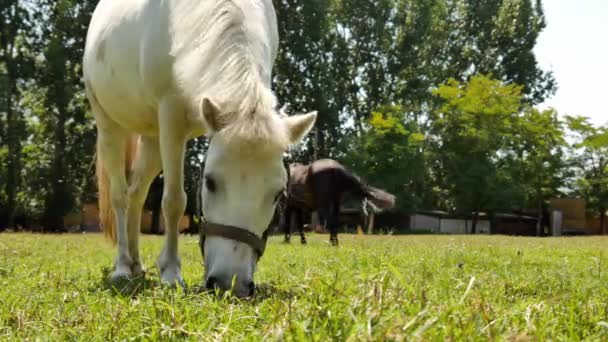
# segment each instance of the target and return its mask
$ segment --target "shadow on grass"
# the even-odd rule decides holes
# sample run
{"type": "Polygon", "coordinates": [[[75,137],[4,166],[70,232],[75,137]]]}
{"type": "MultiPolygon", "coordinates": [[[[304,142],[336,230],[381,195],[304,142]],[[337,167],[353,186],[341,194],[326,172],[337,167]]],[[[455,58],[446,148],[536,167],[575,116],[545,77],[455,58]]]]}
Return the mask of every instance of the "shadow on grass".
{"type": "Polygon", "coordinates": [[[263,283],[256,286],[256,290],[255,294],[252,299],[254,302],[258,302],[260,303],[268,299],[276,299],[283,300],[288,299],[290,300],[296,296],[295,291],[291,290],[286,290],[280,287],[273,283],[263,283]]]}
{"type": "MultiPolygon", "coordinates": [[[[135,277],[121,279],[117,281],[110,281],[110,274],[112,270],[104,266],[101,271],[101,278],[97,286],[90,288],[90,292],[107,291],[113,295],[125,298],[134,298],[141,295],[148,296],[154,295],[154,289],[159,288],[175,288],[175,286],[162,285],[155,271],[147,272],[143,275],[135,277]]],[[[210,290],[201,285],[185,285],[182,289],[185,294],[191,296],[207,296],[216,297],[217,300],[225,300],[234,303],[247,303],[255,305],[263,302],[269,299],[290,300],[297,296],[297,291],[290,290],[286,290],[273,283],[263,283],[257,285],[255,293],[252,297],[240,298],[233,296],[231,291],[210,290]]]]}
{"type": "Polygon", "coordinates": [[[116,296],[127,297],[135,297],[148,291],[160,286],[160,282],[152,278],[149,273],[133,277],[126,277],[115,281],[111,281],[109,276],[112,271],[110,268],[105,267],[101,269],[101,278],[96,287],[90,289],[91,291],[96,292],[100,290],[107,291],[116,296]]]}
{"type": "Polygon", "coordinates": [[[287,299],[291,299],[296,296],[293,291],[286,291],[271,283],[264,283],[256,285],[255,294],[251,297],[240,298],[232,295],[232,291],[223,291],[218,289],[212,290],[200,285],[190,287],[187,292],[191,295],[198,296],[204,295],[214,297],[218,300],[223,301],[227,301],[234,304],[240,303],[254,305],[260,304],[269,299],[277,299],[282,300],[287,299]]]}

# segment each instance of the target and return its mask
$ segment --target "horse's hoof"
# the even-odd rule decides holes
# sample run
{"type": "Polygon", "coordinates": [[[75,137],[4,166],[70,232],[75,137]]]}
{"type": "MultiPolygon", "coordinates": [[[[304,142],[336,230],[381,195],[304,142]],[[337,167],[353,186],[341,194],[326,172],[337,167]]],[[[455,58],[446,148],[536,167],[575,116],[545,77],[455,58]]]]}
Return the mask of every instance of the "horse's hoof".
{"type": "Polygon", "coordinates": [[[163,270],[165,271],[161,271],[161,282],[162,284],[167,286],[174,287],[181,286],[179,287],[185,288],[186,286],[184,281],[180,274],[179,270],[176,271],[172,270],[163,270]]]}
{"type": "Polygon", "coordinates": [[[125,280],[130,281],[133,277],[132,271],[130,266],[123,263],[116,263],[114,267],[114,271],[109,275],[108,279],[111,284],[114,284],[124,282],[125,280]]]}
{"type": "Polygon", "coordinates": [[[290,244],[290,239],[289,238],[285,238],[283,242],[286,244],[290,244]]]}
{"type": "Polygon", "coordinates": [[[337,239],[333,239],[331,240],[330,241],[331,245],[334,246],[338,246],[338,241],[337,239]]]}
{"type": "Polygon", "coordinates": [[[180,276],[179,278],[173,279],[172,280],[166,279],[161,279],[161,284],[168,287],[173,288],[177,288],[178,286],[185,290],[186,286],[186,285],[184,281],[180,276]]]}
{"type": "Polygon", "coordinates": [[[131,269],[133,277],[140,277],[145,276],[145,272],[146,273],[142,264],[138,262],[136,264],[135,262],[131,268],[131,269]]]}
{"type": "Polygon", "coordinates": [[[306,239],[302,239],[301,242],[302,245],[306,245],[307,244],[307,240],[306,239]]]}
{"type": "Polygon", "coordinates": [[[133,275],[129,272],[124,272],[114,271],[109,275],[108,280],[112,285],[120,284],[126,282],[128,282],[133,279],[133,275]]]}
{"type": "Polygon", "coordinates": [[[119,293],[127,294],[131,292],[132,285],[135,279],[131,273],[125,272],[114,271],[109,275],[107,279],[109,287],[115,291],[119,293]]]}

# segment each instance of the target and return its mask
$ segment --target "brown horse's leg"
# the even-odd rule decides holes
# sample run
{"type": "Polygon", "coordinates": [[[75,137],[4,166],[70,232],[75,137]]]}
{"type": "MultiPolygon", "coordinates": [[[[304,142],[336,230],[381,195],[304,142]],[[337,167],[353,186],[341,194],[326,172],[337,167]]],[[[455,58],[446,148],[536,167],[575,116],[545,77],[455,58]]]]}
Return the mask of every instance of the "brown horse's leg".
{"type": "Polygon", "coordinates": [[[305,244],[307,243],[304,231],[303,222],[303,209],[300,209],[300,208],[295,210],[295,216],[296,224],[299,230],[301,238],[301,244],[305,244]]]}
{"type": "Polygon", "coordinates": [[[337,234],[338,236],[339,216],[340,204],[339,200],[335,200],[329,207],[329,214],[327,218],[328,223],[327,224],[330,231],[330,243],[334,246],[338,246],[338,239],[337,234]]]}
{"type": "MultiPolygon", "coordinates": [[[[325,221],[325,228],[329,231],[330,235],[330,241],[331,245],[336,246],[338,243],[337,235],[338,221],[337,213],[333,206],[335,201],[325,200],[320,203],[318,211],[320,219],[322,216],[325,221]]],[[[338,211],[339,209],[339,201],[338,203],[338,211]]]]}
{"type": "Polygon", "coordinates": [[[332,170],[323,170],[323,171],[312,174],[311,183],[314,197],[317,204],[317,211],[319,214],[319,221],[325,222],[325,227],[329,232],[329,242],[335,247],[338,243],[338,215],[340,208],[340,201],[341,193],[339,179],[336,179],[335,174],[332,170]],[[337,206],[337,210],[333,208],[337,206]]]}
{"type": "Polygon", "coordinates": [[[286,205],[285,209],[284,210],[283,229],[284,235],[284,243],[290,243],[290,236],[291,220],[293,208],[289,205],[286,205]]]}

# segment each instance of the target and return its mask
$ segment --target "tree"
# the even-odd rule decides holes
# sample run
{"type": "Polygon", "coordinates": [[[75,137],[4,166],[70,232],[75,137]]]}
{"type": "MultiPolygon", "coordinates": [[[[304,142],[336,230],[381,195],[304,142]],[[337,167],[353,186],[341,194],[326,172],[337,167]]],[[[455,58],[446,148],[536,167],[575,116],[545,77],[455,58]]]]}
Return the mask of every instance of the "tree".
{"type": "Polygon", "coordinates": [[[434,152],[440,166],[449,193],[453,201],[451,210],[473,215],[472,233],[476,232],[477,219],[481,211],[493,211],[500,208],[508,208],[513,201],[516,191],[513,187],[514,182],[508,169],[499,162],[500,158],[499,151],[510,145],[513,135],[513,127],[521,106],[521,86],[507,85],[483,75],[476,75],[467,84],[452,80],[436,89],[435,94],[444,101],[444,106],[433,116],[432,137],[434,141],[434,152]]]}
{"type": "Polygon", "coordinates": [[[0,230],[6,226],[14,226],[14,218],[18,203],[17,197],[21,182],[22,158],[22,147],[25,136],[25,125],[23,114],[18,107],[18,103],[21,87],[33,74],[33,55],[30,48],[33,39],[36,21],[40,18],[40,13],[27,8],[26,1],[14,0],[5,0],[0,5],[0,75],[3,79],[1,93],[2,98],[0,102],[4,105],[0,110],[0,122],[3,122],[4,130],[0,133],[2,144],[7,146],[5,152],[0,154],[2,165],[2,175],[5,194],[0,199],[5,198],[4,206],[4,213],[0,212],[0,217],[5,216],[5,222],[0,221],[0,230]]]}
{"type": "Polygon", "coordinates": [[[383,106],[374,111],[364,127],[364,133],[360,136],[354,135],[345,139],[342,143],[347,145],[348,153],[342,157],[346,165],[375,186],[379,186],[396,195],[399,200],[396,205],[401,209],[413,211],[429,203],[422,202],[425,197],[421,188],[424,183],[426,171],[422,147],[425,137],[420,132],[415,120],[407,119],[408,113],[402,106],[383,106]]]}
{"type": "MultiPolygon", "coordinates": [[[[331,146],[335,139],[339,125],[339,110],[341,106],[336,100],[336,89],[341,89],[340,79],[333,76],[338,75],[335,62],[335,56],[332,52],[334,44],[340,44],[330,29],[335,24],[331,12],[332,1],[314,0],[304,2],[289,0],[275,0],[274,4],[278,18],[290,18],[286,20],[278,20],[280,41],[279,53],[275,63],[273,85],[280,103],[289,103],[292,111],[301,112],[314,109],[323,114],[317,118],[316,126],[319,131],[317,143],[321,151],[321,155],[328,155],[326,146],[331,146]]],[[[307,151],[299,157],[305,160],[311,158],[314,142],[309,139],[307,151]]]]}
{"type": "Polygon", "coordinates": [[[577,192],[583,196],[586,200],[588,205],[599,213],[600,219],[600,226],[602,230],[602,234],[606,234],[606,211],[608,208],[608,126],[604,126],[596,127],[590,123],[588,118],[577,116],[567,116],[566,118],[569,128],[574,134],[576,141],[572,147],[579,153],[575,158],[575,164],[578,170],[578,178],[575,185],[577,192]]]}
{"type": "Polygon", "coordinates": [[[525,107],[514,128],[513,146],[509,147],[506,158],[507,163],[511,162],[513,166],[514,179],[520,190],[520,196],[521,208],[537,207],[537,235],[541,235],[542,231],[543,213],[549,199],[559,194],[568,175],[568,164],[565,157],[566,142],[564,136],[564,123],[559,119],[556,111],[552,109],[541,111],[531,107],[525,107]]]}
{"type": "Polygon", "coordinates": [[[187,196],[187,206],[185,211],[189,218],[189,226],[188,231],[191,233],[197,233],[200,223],[202,207],[201,198],[202,200],[202,182],[203,158],[208,148],[208,140],[204,137],[199,137],[188,142],[188,146],[185,161],[185,178],[185,189],[187,196]]]}
{"type": "Polygon", "coordinates": [[[83,85],[81,81],[82,69],[81,61],[84,51],[85,37],[92,12],[98,1],[59,0],[46,2],[42,1],[39,5],[46,10],[48,17],[48,24],[42,27],[46,39],[44,43],[44,64],[39,65],[38,86],[43,88],[45,113],[39,118],[44,125],[44,141],[47,153],[53,155],[46,171],[48,186],[43,188],[45,193],[44,200],[43,227],[50,232],[63,229],[63,217],[75,207],[80,207],[83,191],[92,189],[92,162],[95,140],[95,135],[91,117],[85,99],[83,85]]]}
{"type": "MultiPolygon", "coordinates": [[[[315,133],[289,153],[293,161],[309,162],[316,148],[319,157],[338,157],[364,177],[399,195],[402,209],[438,207],[453,210],[468,210],[474,201],[465,197],[485,198],[489,193],[471,195],[465,192],[456,193],[453,183],[457,167],[469,167],[485,178],[486,190],[504,188],[499,202],[495,197],[483,200],[485,210],[499,207],[539,205],[555,192],[557,180],[548,176],[552,170],[561,168],[554,161],[561,155],[554,150],[536,155],[526,152],[528,148],[542,150],[537,138],[545,134],[527,130],[537,124],[526,123],[526,106],[540,102],[556,89],[551,73],[539,69],[532,49],[545,24],[540,0],[312,0],[308,1],[274,0],[280,37],[280,47],[274,69],[273,86],[280,103],[291,104],[287,112],[320,111],[315,133]],[[467,107],[434,91],[441,85],[467,89],[478,73],[491,74],[502,86],[520,84],[520,105],[514,116],[505,116],[506,124],[486,113],[485,103],[478,111],[476,102],[467,107]],[[472,164],[460,158],[470,140],[479,146],[490,144],[486,152],[467,156],[481,162],[472,164]],[[449,134],[449,127],[476,128],[463,135],[449,134]],[[457,112],[479,114],[480,121],[464,120],[457,112]],[[530,175],[536,170],[544,170],[542,181],[530,175]],[[506,134],[501,141],[485,135],[506,134]],[[447,143],[454,143],[454,149],[447,148],[447,143]]],[[[12,223],[16,212],[27,211],[30,215],[43,218],[46,230],[61,228],[63,215],[95,196],[91,165],[95,140],[93,121],[85,99],[81,77],[81,59],[88,23],[97,0],[6,0],[0,6],[0,93],[7,93],[0,103],[0,212],[0,228],[6,215],[12,223]]],[[[185,171],[190,175],[197,174],[204,143],[192,143],[185,171]]],[[[494,101],[496,89],[488,83],[490,92],[485,99],[481,88],[475,95],[464,96],[471,101],[494,101]]],[[[190,203],[195,203],[197,183],[186,184],[190,203]]],[[[188,214],[197,209],[189,206],[188,214]]]]}

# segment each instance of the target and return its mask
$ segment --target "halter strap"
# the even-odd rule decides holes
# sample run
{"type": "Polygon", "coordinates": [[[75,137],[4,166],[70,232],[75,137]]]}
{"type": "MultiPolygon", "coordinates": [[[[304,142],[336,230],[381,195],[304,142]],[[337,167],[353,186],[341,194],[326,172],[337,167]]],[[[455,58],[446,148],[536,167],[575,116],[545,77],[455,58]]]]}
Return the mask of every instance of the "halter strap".
{"type": "Polygon", "coordinates": [[[267,231],[264,232],[261,238],[255,234],[245,229],[233,226],[226,225],[208,222],[203,222],[200,232],[200,240],[201,248],[204,248],[204,241],[207,236],[217,236],[247,244],[258,254],[258,259],[262,256],[265,250],[267,238],[267,231]]]}

